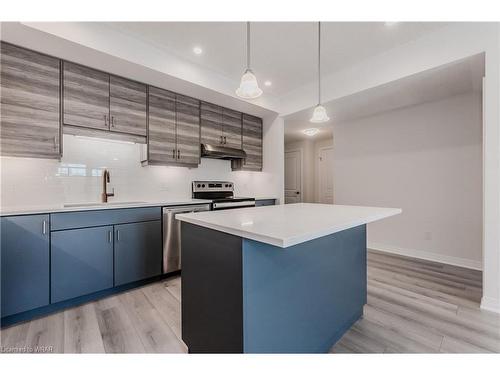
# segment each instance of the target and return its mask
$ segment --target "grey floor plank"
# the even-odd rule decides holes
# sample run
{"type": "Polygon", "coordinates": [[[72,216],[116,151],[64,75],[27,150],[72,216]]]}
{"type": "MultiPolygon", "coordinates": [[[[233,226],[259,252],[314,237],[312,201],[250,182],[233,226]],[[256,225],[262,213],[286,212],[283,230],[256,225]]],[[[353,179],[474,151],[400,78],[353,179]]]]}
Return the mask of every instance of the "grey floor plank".
{"type": "Polygon", "coordinates": [[[64,311],[64,353],[104,353],[105,351],[104,346],[94,306],[93,304],[86,304],[75,308],[64,311]]]}
{"type": "Polygon", "coordinates": [[[144,294],[139,289],[123,294],[119,296],[120,300],[125,307],[126,311],[130,318],[132,324],[134,325],[145,348],[146,352],[151,353],[187,353],[187,348],[178,338],[144,294]]]}

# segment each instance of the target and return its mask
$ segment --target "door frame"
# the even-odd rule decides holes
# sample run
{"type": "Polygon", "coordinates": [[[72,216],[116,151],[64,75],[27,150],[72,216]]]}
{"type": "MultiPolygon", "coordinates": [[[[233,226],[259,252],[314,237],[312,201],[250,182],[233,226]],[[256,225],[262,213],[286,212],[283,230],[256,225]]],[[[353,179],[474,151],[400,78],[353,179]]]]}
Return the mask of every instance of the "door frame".
{"type": "MultiPolygon", "coordinates": [[[[300,148],[294,148],[292,149],[285,149],[284,154],[284,159],[286,159],[286,154],[290,152],[299,152],[300,154],[300,175],[301,173],[300,180],[300,196],[301,198],[299,203],[303,203],[304,201],[304,193],[303,189],[304,183],[303,179],[304,174],[303,165],[304,161],[303,154],[303,150],[300,148]]],[[[284,201],[285,203],[286,196],[285,192],[286,188],[285,183],[283,191],[285,195],[284,197],[284,201]]],[[[286,167],[285,169],[285,174],[286,172],[286,167]]]]}
{"type": "MultiPolygon", "coordinates": [[[[316,160],[316,169],[318,172],[317,181],[314,181],[318,183],[317,195],[318,193],[317,200],[321,203],[323,203],[321,198],[321,179],[320,166],[320,162],[321,152],[324,150],[329,150],[329,149],[333,150],[334,147],[335,146],[332,145],[328,146],[318,147],[318,152],[316,160]]],[[[332,200],[331,204],[334,204],[334,191],[332,194],[332,200]]],[[[333,167],[332,169],[332,179],[333,177],[333,167]]]]}

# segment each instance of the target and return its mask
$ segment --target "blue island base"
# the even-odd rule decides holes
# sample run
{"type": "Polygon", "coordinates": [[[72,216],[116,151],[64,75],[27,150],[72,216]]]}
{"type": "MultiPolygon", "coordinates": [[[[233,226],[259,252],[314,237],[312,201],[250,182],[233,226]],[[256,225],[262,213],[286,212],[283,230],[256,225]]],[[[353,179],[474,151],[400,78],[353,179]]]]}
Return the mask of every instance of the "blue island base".
{"type": "Polygon", "coordinates": [[[363,225],[286,248],[282,248],[213,230],[187,223],[182,223],[182,337],[191,353],[326,353],[362,315],[363,307],[366,301],[366,226],[363,225]]]}

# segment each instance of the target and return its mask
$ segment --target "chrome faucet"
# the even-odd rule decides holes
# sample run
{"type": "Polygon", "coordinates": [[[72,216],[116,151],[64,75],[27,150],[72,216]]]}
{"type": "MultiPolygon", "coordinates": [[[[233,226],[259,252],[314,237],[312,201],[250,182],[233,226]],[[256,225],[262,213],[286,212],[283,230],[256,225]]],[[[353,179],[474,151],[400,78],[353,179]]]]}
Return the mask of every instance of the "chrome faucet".
{"type": "Polygon", "coordinates": [[[101,198],[103,203],[107,203],[108,201],[108,197],[113,197],[114,195],[114,188],[113,188],[111,193],[108,193],[107,190],[107,183],[111,182],[110,181],[110,174],[108,170],[106,168],[103,173],[103,193],[102,191],[101,198]]]}

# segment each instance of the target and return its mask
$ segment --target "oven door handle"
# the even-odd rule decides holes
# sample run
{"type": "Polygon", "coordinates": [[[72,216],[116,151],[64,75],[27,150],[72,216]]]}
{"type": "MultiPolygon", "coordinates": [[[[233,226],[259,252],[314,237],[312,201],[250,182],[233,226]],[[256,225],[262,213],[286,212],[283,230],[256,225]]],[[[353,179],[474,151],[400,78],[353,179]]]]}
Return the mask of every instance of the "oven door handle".
{"type": "Polygon", "coordinates": [[[255,201],[240,201],[238,202],[214,202],[213,205],[213,209],[236,208],[245,207],[251,207],[255,206],[255,201]]]}

